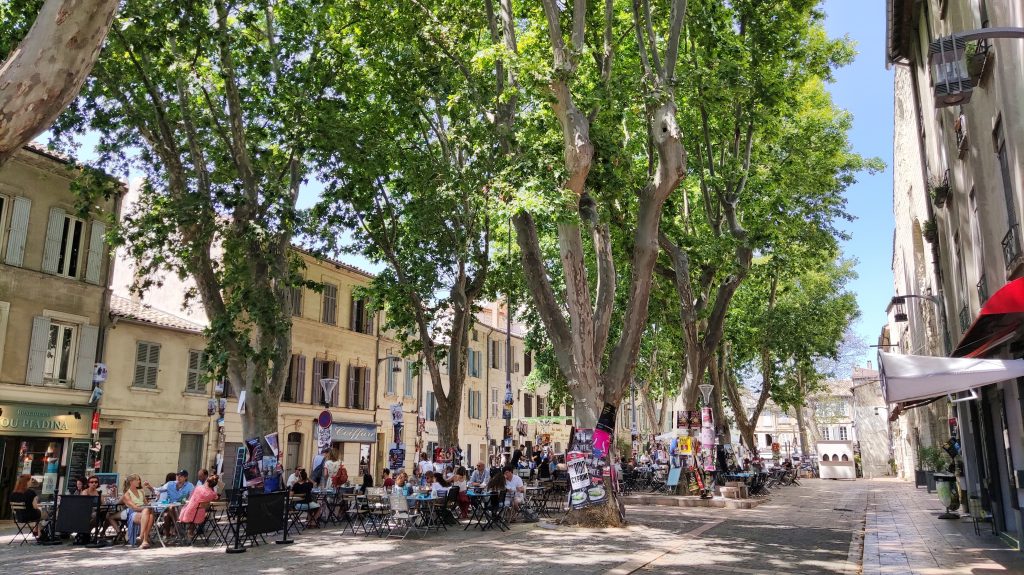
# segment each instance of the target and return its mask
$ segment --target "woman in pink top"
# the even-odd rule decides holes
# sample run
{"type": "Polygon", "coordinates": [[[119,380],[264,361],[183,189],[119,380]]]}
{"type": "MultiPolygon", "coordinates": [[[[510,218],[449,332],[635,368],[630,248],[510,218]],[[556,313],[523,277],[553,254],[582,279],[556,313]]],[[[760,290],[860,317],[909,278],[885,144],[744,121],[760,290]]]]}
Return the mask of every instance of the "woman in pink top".
{"type": "Polygon", "coordinates": [[[201,485],[194,490],[179,514],[179,522],[184,523],[189,525],[189,531],[193,530],[195,525],[203,524],[205,518],[206,510],[210,502],[215,501],[218,497],[215,488],[218,482],[218,476],[212,475],[207,480],[205,484],[201,485]]]}

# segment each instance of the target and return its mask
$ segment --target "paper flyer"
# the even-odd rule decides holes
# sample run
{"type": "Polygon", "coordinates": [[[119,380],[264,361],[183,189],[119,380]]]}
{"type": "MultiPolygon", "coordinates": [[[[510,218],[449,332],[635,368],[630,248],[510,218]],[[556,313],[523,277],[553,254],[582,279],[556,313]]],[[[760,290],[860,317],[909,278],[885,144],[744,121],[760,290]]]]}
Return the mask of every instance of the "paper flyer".
{"type": "Polygon", "coordinates": [[[331,446],[331,428],[323,428],[316,426],[317,438],[317,453],[323,453],[329,450],[331,446]]]}
{"type": "Polygon", "coordinates": [[[395,472],[402,470],[405,464],[406,450],[404,443],[393,443],[389,451],[389,469],[395,472]]]}
{"type": "Polygon", "coordinates": [[[261,468],[263,457],[263,450],[260,438],[251,438],[246,440],[247,457],[246,461],[243,465],[243,476],[245,480],[245,486],[252,487],[262,485],[263,479],[261,468]]]}

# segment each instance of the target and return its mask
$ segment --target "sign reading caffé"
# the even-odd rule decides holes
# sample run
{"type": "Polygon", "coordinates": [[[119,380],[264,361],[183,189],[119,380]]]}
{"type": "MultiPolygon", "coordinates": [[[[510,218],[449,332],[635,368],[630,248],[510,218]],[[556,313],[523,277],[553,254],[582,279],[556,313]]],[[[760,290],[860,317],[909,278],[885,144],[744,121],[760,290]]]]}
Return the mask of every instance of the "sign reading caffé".
{"type": "Polygon", "coordinates": [[[93,413],[93,409],[73,406],[53,406],[22,404],[0,404],[0,435],[44,436],[49,437],[83,437],[89,435],[89,426],[93,413]],[[76,413],[80,414],[78,418],[74,417],[76,413]]]}

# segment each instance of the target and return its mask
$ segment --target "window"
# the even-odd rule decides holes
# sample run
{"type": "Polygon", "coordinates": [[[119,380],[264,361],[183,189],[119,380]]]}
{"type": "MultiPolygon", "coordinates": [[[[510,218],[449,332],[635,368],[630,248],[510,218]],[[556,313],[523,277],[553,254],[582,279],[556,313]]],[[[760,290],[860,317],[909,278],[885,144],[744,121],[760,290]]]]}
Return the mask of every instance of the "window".
{"type": "Polygon", "coordinates": [[[537,417],[543,417],[547,415],[546,407],[546,398],[538,396],[537,399],[537,417]]]}
{"type": "Polygon", "coordinates": [[[324,284],[322,295],[322,310],[321,319],[322,323],[330,325],[336,325],[337,321],[337,286],[332,284],[324,284]]]}
{"type": "Polygon", "coordinates": [[[966,272],[964,259],[962,255],[962,249],[959,230],[954,235],[954,264],[956,272],[956,278],[958,294],[958,306],[966,306],[969,300],[967,289],[966,272]]]}
{"type": "Polygon", "coordinates": [[[572,417],[573,415],[573,402],[572,398],[567,399],[566,408],[566,414],[565,412],[566,417],[572,417]]]}
{"type": "Polygon", "coordinates": [[[491,395],[490,400],[490,417],[498,417],[500,412],[499,411],[499,404],[498,389],[491,389],[490,391],[491,395]]]}
{"type": "Polygon", "coordinates": [[[501,366],[500,362],[500,358],[501,342],[496,340],[491,342],[490,357],[490,367],[493,369],[499,369],[501,366]]]}
{"type": "Polygon", "coordinates": [[[772,446],[772,436],[769,434],[765,434],[765,446],[770,447],[772,446]]]}
{"type": "Polygon", "coordinates": [[[414,397],[414,369],[415,363],[411,361],[406,361],[404,392],[404,397],[414,397]]]}
{"type": "Polygon", "coordinates": [[[64,384],[68,383],[74,375],[78,325],[54,321],[49,324],[49,333],[45,364],[43,372],[44,379],[57,383],[64,384]]]}
{"type": "Polygon", "coordinates": [[[6,217],[8,206],[10,202],[6,196],[0,194],[0,254],[2,254],[5,246],[4,239],[4,233],[6,229],[6,217]]]}
{"type": "Polygon", "coordinates": [[[532,408],[533,406],[533,396],[530,394],[523,394],[523,411],[524,417],[533,417],[533,412],[532,408]]]}
{"type": "Polygon", "coordinates": [[[472,329],[471,332],[471,338],[474,342],[478,341],[478,332],[476,329],[472,329]]]}
{"type": "Polygon", "coordinates": [[[373,313],[366,299],[358,299],[353,296],[351,314],[351,322],[350,329],[356,332],[373,335],[373,313]]]}
{"type": "Polygon", "coordinates": [[[435,396],[432,391],[427,391],[425,399],[425,419],[428,421],[436,421],[437,404],[435,396]]]}
{"type": "Polygon", "coordinates": [[[306,360],[305,356],[298,354],[293,354],[290,359],[288,378],[286,382],[282,397],[282,401],[301,403],[304,398],[304,391],[306,367],[306,360]]]}
{"type": "Polygon", "coordinates": [[[347,406],[354,409],[372,409],[372,399],[370,396],[370,369],[367,367],[351,366],[350,364],[347,383],[347,406]]]}
{"type": "Polygon", "coordinates": [[[830,430],[828,427],[824,427],[821,430],[822,439],[827,441],[830,440],[830,430]]]}
{"type": "Polygon", "coordinates": [[[62,226],[56,274],[74,278],[78,276],[84,224],[82,220],[68,216],[64,216],[62,226]]]}
{"type": "Polygon", "coordinates": [[[157,380],[159,367],[160,345],[154,343],[141,341],[137,343],[136,360],[132,387],[155,389],[157,386],[157,380]]]}
{"type": "Polygon", "coordinates": [[[206,393],[206,383],[204,378],[206,369],[206,355],[204,351],[200,350],[189,350],[189,358],[187,372],[187,379],[185,391],[192,393],[206,393]]]}
{"type": "Polygon", "coordinates": [[[529,376],[532,370],[532,353],[528,350],[524,350],[524,376],[529,376]]]}
{"type": "Polygon", "coordinates": [[[848,439],[847,428],[844,426],[840,426],[838,429],[838,434],[839,440],[846,440],[848,439]]]}
{"type": "Polygon", "coordinates": [[[183,469],[195,473],[202,465],[202,460],[204,441],[204,435],[200,434],[182,433],[180,439],[180,443],[178,465],[177,469],[183,469]]]}
{"type": "Polygon", "coordinates": [[[396,395],[396,370],[400,369],[396,358],[390,356],[386,358],[385,365],[386,393],[388,395],[396,395]]]}
{"type": "Polygon", "coordinates": [[[469,418],[474,419],[481,419],[482,415],[481,400],[481,392],[477,390],[470,390],[468,394],[468,404],[467,409],[469,418]]]}
{"type": "Polygon", "coordinates": [[[340,375],[340,365],[335,361],[331,361],[320,359],[314,359],[313,366],[313,377],[311,385],[313,391],[311,401],[312,405],[321,405],[325,403],[330,406],[339,406],[339,393],[340,381],[336,383],[330,397],[325,398],[323,386],[320,379],[333,379],[337,381],[340,375]]]}
{"type": "Polygon", "coordinates": [[[303,286],[292,286],[290,289],[290,297],[292,310],[291,315],[294,317],[302,317],[302,312],[303,296],[304,290],[303,286]]]}
{"type": "Polygon", "coordinates": [[[468,357],[468,372],[471,377],[480,377],[480,373],[481,353],[473,349],[467,349],[468,357]]]}
{"type": "Polygon", "coordinates": [[[1008,226],[1012,228],[1017,222],[1014,200],[1014,195],[1010,167],[1010,161],[1007,153],[1001,117],[997,119],[993,134],[994,144],[999,162],[1004,194],[1004,198],[1007,215],[1008,226]]]}
{"type": "Polygon", "coordinates": [[[979,279],[978,289],[979,295],[979,305],[984,305],[988,296],[984,273],[985,268],[984,263],[984,244],[982,234],[980,230],[980,222],[975,191],[973,187],[969,194],[970,226],[973,258],[975,266],[979,279]]]}

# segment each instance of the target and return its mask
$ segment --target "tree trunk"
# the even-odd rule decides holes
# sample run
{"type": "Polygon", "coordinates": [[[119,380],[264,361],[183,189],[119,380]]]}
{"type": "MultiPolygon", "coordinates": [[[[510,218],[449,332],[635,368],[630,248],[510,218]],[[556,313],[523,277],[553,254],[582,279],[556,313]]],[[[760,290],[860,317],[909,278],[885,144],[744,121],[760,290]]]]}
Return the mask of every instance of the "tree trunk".
{"type": "Polygon", "coordinates": [[[803,406],[798,406],[796,409],[796,416],[798,425],[801,457],[809,454],[808,445],[808,436],[803,406]]]}
{"type": "Polygon", "coordinates": [[[4,165],[16,151],[47,129],[70,102],[76,97],[98,56],[119,4],[119,0],[46,0],[29,32],[0,68],[0,166],[4,165]]]}
{"type": "Polygon", "coordinates": [[[725,414],[723,399],[724,385],[721,379],[722,371],[720,368],[723,356],[720,352],[716,354],[716,361],[713,361],[710,367],[710,377],[713,387],[711,398],[715,424],[717,434],[721,435],[723,444],[731,444],[731,432],[729,423],[725,414]]]}

